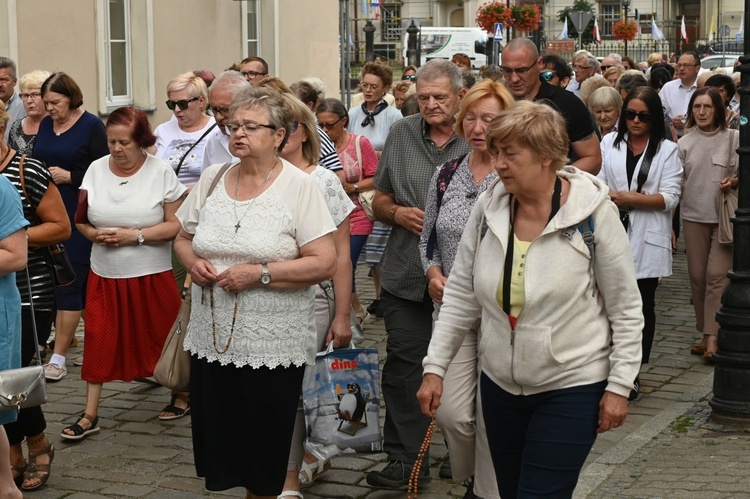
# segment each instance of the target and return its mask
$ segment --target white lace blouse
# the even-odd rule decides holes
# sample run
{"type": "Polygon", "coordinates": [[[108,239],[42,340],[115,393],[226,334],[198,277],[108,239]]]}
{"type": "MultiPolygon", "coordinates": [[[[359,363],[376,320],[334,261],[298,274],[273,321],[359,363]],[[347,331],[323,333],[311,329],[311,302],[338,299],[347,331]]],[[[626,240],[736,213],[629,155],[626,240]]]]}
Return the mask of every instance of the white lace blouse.
{"type": "MultiPolygon", "coordinates": [[[[208,188],[222,165],[214,165],[205,171],[177,214],[185,231],[194,235],[193,248],[197,255],[210,261],[219,273],[236,264],[287,261],[300,257],[299,247],[336,230],[323,198],[311,177],[282,159],[282,170],[271,186],[258,197],[247,201],[236,202],[227,194],[223,178],[219,181],[210,197],[206,199],[208,188]],[[234,231],[239,220],[240,229],[234,231]]],[[[227,365],[275,368],[314,362],[316,337],[314,317],[314,288],[286,290],[252,287],[238,294],[226,293],[218,286],[213,286],[214,306],[212,311],[209,286],[202,288],[194,284],[192,288],[192,308],[190,322],[184,344],[185,349],[201,358],[227,365]],[[231,343],[226,353],[220,354],[231,337],[231,343]],[[238,309],[235,318],[235,301],[238,309]]]]}

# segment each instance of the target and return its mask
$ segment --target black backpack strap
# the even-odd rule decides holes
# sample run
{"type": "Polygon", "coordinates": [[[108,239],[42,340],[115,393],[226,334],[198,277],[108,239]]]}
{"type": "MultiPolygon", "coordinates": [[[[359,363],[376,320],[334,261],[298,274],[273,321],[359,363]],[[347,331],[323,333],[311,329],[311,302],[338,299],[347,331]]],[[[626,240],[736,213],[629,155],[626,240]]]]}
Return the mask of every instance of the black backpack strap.
{"type": "MultiPolygon", "coordinates": [[[[439,213],[444,195],[457,169],[469,153],[467,153],[444,163],[441,167],[437,177],[437,213],[439,213]]],[[[437,243],[437,235],[436,226],[433,225],[426,247],[426,255],[427,259],[432,259],[434,254],[434,248],[437,243]]]]}

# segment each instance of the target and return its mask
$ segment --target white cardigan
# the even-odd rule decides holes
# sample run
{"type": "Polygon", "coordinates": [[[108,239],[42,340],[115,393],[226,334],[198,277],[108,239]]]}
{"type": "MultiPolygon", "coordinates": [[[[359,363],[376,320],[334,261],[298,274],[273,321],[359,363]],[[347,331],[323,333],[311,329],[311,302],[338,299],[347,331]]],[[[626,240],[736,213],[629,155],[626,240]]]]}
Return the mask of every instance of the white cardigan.
{"type": "MultiPolygon", "coordinates": [[[[628,233],[635,266],[636,276],[639,279],[669,276],[672,272],[672,248],[671,244],[672,222],[672,210],[676,208],[680,197],[683,173],[683,168],[679,158],[677,144],[663,139],[653,159],[647,179],[640,192],[647,194],[661,194],[664,199],[665,207],[663,211],[634,209],[630,212],[628,233]]],[[[601,141],[602,166],[598,176],[613,191],[637,190],[637,179],[645,152],[638,162],[629,186],[627,182],[626,162],[627,154],[627,132],[617,148],[612,145],[617,134],[609,134],[601,141]]]]}

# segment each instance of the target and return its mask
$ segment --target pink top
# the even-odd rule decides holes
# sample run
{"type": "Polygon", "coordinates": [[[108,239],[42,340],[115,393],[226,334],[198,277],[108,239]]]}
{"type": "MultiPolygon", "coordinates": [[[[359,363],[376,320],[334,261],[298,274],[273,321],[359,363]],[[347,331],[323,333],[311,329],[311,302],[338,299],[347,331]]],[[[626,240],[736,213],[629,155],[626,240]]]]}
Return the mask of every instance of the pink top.
{"type": "MultiPolygon", "coordinates": [[[[349,139],[346,145],[338,150],[338,155],[343,166],[346,182],[351,183],[357,183],[360,179],[360,168],[356,148],[356,138],[360,137],[360,147],[363,166],[362,177],[363,180],[374,176],[376,172],[378,164],[378,158],[373,147],[370,142],[366,137],[349,133],[349,139]]],[[[367,235],[371,233],[373,226],[373,221],[369,220],[365,214],[359,202],[357,193],[350,194],[351,200],[355,203],[356,207],[350,215],[350,235],[367,235]]]]}

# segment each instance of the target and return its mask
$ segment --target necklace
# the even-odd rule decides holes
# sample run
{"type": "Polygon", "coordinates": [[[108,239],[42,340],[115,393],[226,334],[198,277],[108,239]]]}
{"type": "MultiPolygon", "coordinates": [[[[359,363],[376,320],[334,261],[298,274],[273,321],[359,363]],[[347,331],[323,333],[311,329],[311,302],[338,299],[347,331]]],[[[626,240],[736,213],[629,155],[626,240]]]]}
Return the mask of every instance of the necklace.
{"type": "Polygon", "coordinates": [[[238,218],[237,213],[237,204],[238,192],[240,181],[241,169],[238,169],[238,177],[236,186],[234,199],[235,201],[234,208],[235,218],[237,218],[237,222],[234,227],[235,229],[235,233],[236,235],[241,227],[241,222],[247,214],[252,207],[252,205],[257,196],[266,184],[270,178],[278,162],[278,158],[269,172],[266,176],[263,182],[257,190],[254,193],[247,208],[242,216],[238,218]]]}
{"type": "Polygon", "coordinates": [[[2,165],[6,160],[9,156],[12,149],[9,145],[7,151],[0,160],[0,165],[2,165]]]}
{"type": "MultiPolygon", "coordinates": [[[[227,343],[222,350],[218,350],[217,344],[216,325],[214,311],[215,306],[214,303],[214,288],[212,284],[210,288],[210,305],[212,321],[212,337],[214,350],[220,355],[226,353],[231,345],[238,311],[238,298],[235,294],[235,299],[232,322],[230,333],[227,343]]],[[[201,302],[204,303],[205,299],[204,297],[205,287],[202,292],[201,302]]]]}
{"type": "Polygon", "coordinates": [[[67,130],[67,129],[66,125],[78,114],[78,110],[75,110],[71,115],[65,122],[61,124],[57,132],[54,132],[54,128],[53,131],[57,137],[58,135],[58,137],[67,130]]]}

